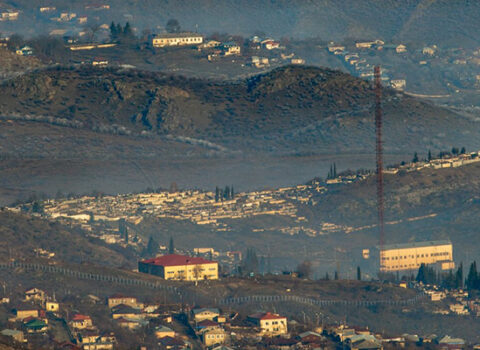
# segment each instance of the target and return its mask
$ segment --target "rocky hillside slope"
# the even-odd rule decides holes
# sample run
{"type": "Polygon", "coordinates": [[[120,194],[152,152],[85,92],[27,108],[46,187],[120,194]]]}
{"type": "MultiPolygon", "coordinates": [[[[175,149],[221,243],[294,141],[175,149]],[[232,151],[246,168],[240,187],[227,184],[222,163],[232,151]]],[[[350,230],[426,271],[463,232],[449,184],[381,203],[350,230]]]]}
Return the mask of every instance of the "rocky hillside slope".
{"type": "MultiPolygon", "coordinates": [[[[374,94],[370,83],[337,71],[310,67],[287,66],[262,75],[236,82],[219,82],[135,71],[60,68],[28,74],[0,85],[0,109],[4,116],[43,116],[54,118],[57,124],[75,128],[135,135],[159,135],[183,138],[191,143],[199,139],[207,146],[218,145],[219,150],[244,152],[259,151],[277,154],[286,154],[367,151],[372,149],[374,136],[373,115],[374,94]]],[[[410,152],[431,148],[440,149],[456,144],[459,140],[470,149],[478,146],[475,123],[452,112],[385,89],[383,100],[386,139],[385,146],[388,152],[410,152]]]]}

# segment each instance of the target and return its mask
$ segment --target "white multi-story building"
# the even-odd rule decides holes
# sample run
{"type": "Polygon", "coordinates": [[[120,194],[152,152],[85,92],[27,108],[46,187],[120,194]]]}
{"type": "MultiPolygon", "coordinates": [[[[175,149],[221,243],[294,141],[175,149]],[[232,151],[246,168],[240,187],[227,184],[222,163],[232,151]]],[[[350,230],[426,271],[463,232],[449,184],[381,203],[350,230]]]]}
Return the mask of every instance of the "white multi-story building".
{"type": "Polygon", "coordinates": [[[196,33],[185,32],[183,33],[172,33],[156,35],[152,40],[153,47],[179,46],[194,45],[198,45],[203,43],[203,36],[196,33]]]}

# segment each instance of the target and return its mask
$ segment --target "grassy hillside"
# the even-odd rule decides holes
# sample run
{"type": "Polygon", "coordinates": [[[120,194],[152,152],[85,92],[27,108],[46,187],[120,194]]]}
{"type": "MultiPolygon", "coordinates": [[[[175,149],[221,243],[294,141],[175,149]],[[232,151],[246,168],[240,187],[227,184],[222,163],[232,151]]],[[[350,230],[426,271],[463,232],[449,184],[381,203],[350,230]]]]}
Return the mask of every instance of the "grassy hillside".
{"type": "Polygon", "coordinates": [[[85,237],[85,233],[77,229],[68,228],[56,223],[50,223],[40,219],[4,211],[0,211],[0,220],[2,224],[0,228],[0,237],[3,242],[9,242],[0,247],[0,259],[6,262],[9,258],[22,259],[27,259],[40,256],[34,249],[40,248],[55,254],[55,260],[73,263],[94,263],[99,265],[114,266],[118,267],[130,263],[134,261],[132,253],[128,250],[117,247],[108,246],[99,240],[90,239],[85,237]]]}

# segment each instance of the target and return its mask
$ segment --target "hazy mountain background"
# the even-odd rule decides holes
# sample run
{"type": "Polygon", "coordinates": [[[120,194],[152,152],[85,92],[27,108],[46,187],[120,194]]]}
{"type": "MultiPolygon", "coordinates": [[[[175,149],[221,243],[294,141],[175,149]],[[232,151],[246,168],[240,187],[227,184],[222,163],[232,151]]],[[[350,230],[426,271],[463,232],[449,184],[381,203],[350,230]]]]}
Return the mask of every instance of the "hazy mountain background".
{"type": "MultiPolygon", "coordinates": [[[[161,73],[83,68],[55,68],[25,74],[0,85],[0,153],[3,159],[1,186],[4,190],[4,202],[32,191],[54,194],[58,191],[83,193],[98,189],[113,193],[161,187],[168,188],[173,181],[183,187],[213,188],[217,185],[234,184],[239,191],[306,182],[315,176],[324,177],[332,163],[336,163],[339,171],[345,169],[372,168],[374,164],[373,90],[370,83],[341,72],[322,68],[286,66],[268,73],[233,82],[222,82],[180,77],[161,73]]],[[[453,146],[476,150],[479,146],[479,132],[476,121],[451,111],[385,88],[383,102],[386,164],[412,159],[414,151],[424,158],[430,149],[434,154],[453,146]]]]}
{"type": "MultiPolygon", "coordinates": [[[[480,15],[480,3],[476,1],[424,0],[367,0],[363,1],[349,0],[318,0],[314,1],[292,0],[247,0],[243,1],[229,0],[220,1],[204,0],[193,1],[185,0],[109,0],[110,10],[102,11],[90,11],[90,15],[97,17],[101,21],[130,21],[140,30],[147,28],[155,28],[159,32],[170,18],[178,19],[183,28],[204,33],[224,32],[247,36],[259,32],[278,37],[306,38],[319,37],[328,40],[342,40],[348,38],[366,39],[377,38],[392,41],[419,42],[455,47],[461,46],[465,47],[478,45],[478,19],[480,15]]],[[[79,11],[92,2],[65,0],[2,0],[0,6],[17,8],[23,11],[22,16],[29,20],[3,24],[5,29],[18,27],[26,36],[35,36],[53,26],[49,18],[39,14],[38,7],[54,5],[60,10],[79,11]]]]}

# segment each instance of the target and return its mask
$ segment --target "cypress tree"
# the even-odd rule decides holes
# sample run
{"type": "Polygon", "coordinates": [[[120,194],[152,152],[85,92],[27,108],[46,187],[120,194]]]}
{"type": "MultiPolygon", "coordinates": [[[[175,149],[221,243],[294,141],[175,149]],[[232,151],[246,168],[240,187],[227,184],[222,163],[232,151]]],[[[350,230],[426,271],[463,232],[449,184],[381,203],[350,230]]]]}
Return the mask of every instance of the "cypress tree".
{"type": "Polygon", "coordinates": [[[174,246],[173,237],[170,237],[169,246],[169,254],[174,254],[175,250],[174,246]]]}

